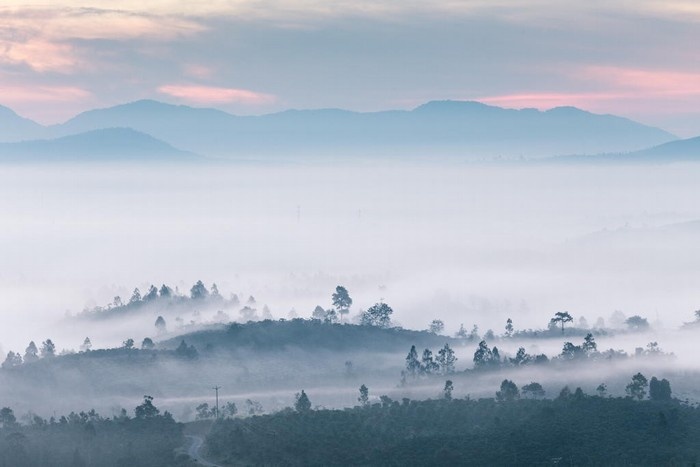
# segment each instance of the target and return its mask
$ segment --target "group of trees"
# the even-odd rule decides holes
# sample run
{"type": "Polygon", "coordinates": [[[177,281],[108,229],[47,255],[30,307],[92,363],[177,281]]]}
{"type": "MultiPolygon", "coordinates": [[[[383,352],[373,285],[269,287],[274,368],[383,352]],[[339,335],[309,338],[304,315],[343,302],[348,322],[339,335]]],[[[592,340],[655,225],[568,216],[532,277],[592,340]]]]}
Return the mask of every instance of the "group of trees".
{"type": "Polygon", "coordinates": [[[9,351],[4,362],[2,364],[2,368],[12,368],[23,364],[24,363],[32,363],[39,360],[41,358],[51,358],[56,356],[56,347],[51,339],[47,339],[42,342],[41,349],[37,347],[34,341],[31,341],[25,350],[24,357],[19,352],[9,351]]]}
{"type": "Polygon", "coordinates": [[[99,314],[107,312],[123,312],[138,308],[144,305],[159,302],[184,302],[191,301],[200,303],[204,302],[229,306],[233,306],[238,305],[239,299],[237,295],[232,293],[228,300],[224,298],[219,291],[218,287],[215,283],[208,289],[200,279],[190,288],[189,293],[185,294],[181,293],[178,287],[173,288],[165,284],[159,288],[151,284],[144,294],[137,286],[133,291],[129,299],[125,300],[120,296],[115,296],[111,302],[103,306],[96,306],[92,308],[84,310],[85,314],[90,315],[99,314]]]}
{"type": "Polygon", "coordinates": [[[345,316],[349,314],[350,307],[352,306],[353,301],[345,287],[338,285],[331,297],[333,308],[325,309],[319,305],[314,310],[312,314],[312,319],[320,320],[326,323],[333,324],[344,321],[345,316]]]}
{"type": "MultiPolygon", "coordinates": [[[[620,311],[616,311],[611,318],[611,321],[615,323],[619,326],[622,325],[626,326],[627,330],[634,332],[638,332],[648,330],[650,326],[647,319],[637,315],[626,318],[620,311]]],[[[560,326],[563,335],[565,328],[565,324],[573,322],[573,318],[567,311],[554,313],[556,314],[550,321],[550,329],[555,328],[560,326]]],[[[585,319],[582,316],[579,320],[579,329],[582,330],[588,327],[585,319]]],[[[601,317],[597,323],[597,328],[604,328],[604,322],[601,317]]]]}
{"type": "Polygon", "coordinates": [[[650,400],[665,401],[671,400],[672,394],[670,383],[666,378],[660,380],[653,376],[650,382],[643,374],[637,373],[632,377],[632,381],[626,386],[625,390],[629,397],[641,400],[647,396],[647,387],[650,400]]]}
{"type": "Polygon", "coordinates": [[[360,320],[360,324],[366,326],[374,326],[382,328],[389,328],[391,325],[391,315],[393,314],[393,310],[388,304],[381,302],[383,303],[377,303],[361,313],[360,320]]]}
{"type": "Polygon", "coordinates": [[[441,334],[444,330],[444,323],[443,321],[438,319],[433,319],[435,320],[432,320],[429,326],[429,332],[430,332],[434,334],[441,334]]]}
{"type": "Polygon", "coordinates": [[[489,348],[487,342],[482,340],[478,345],[473,357],[474,369],[476,370],[500,368],[504,366],[521,366],[533,363],[538,364],[547,363],[549,360],[547,356],[543,354],[535,355],[529,355],[523,347],[519,348],[515,356],[511,358],[501,357],[500,353],[497,347],[489,348]]]}
{"type": "Polygon", "coordinates": [[[597,344],[592,334],[588,333],[585,337],[581,345],[575,345],[570,342],[565,342],[560,357],[565,360],[573,360],[587,358],[593,358],[599,355],[597,351],[597,344]]]}
{"type": "MultiPolygon", "coordinates": [[[[32,340],[25,350],[24,356],[13,351],[9,351],[1,367],[7,369],[17,367],[21,365],[35,362],[43,358],[51,358],[57,356],[56,347],[51,339],[43,341],[40,350],[32,340]]],[[[80,347],[80,353],[87,353],[92,351],[92,342],[90,338],[86,337],[80,347]]],[[[151,350],[155,348],[155,344],[151,338],[147,337],[142,340],[140,348],[143,350],[151,350]]],[[[135,341],[131,338],[124,340],[120,349],[131,350],[135,350],[135,341]]],[[[63,350],[60,355],[68,355],[76,353],[72,350],[63,350]]]]}
{"type": "MultiPolygon", "coordinates": [[[[520,366],[530,364],[545,364],[551,361],[545,354],[529,355],[523,346],[519,348],[514,357],[502,358],[497,347],[490,349],[486,341],[481,341],[473,356],[474,369],[500,368],[504,366],[520,366]]],[[[580,345],[576,345],[568,341],[564,343],[561,354],[555,358],[562,361],[599,360],[610,360],[630,357],[625,352],[612,349],[602,352],[598,352],[598,346],[592,333],[587,333],[580,345]]],[[[638,348],[635,356],[639,357],[650,356],[661,356],[665,355],[656,342],[650,342],[646,349],[638,348]]]]}
{"type": "MultiPolygon", "coordinates": [[[[515,367],[533,364],[546,364],[550,362],[550,358],[546,354],[529,355],[524,347],[519,347],[514,357],[502,356],[497,346],[491,348],[486,341],[482,340],[478,345],[473,355],[474,370],[496,369],[506,367],[515,367]]],[[[609,360],[629,357],[626,353],[612,349],[599,353],[597,344],[592,333],[588,333],[579,346],[568,341],[564,343],[561,354],[557,356],[554,360],[567,361],[594,360],[609,360]]],[[[444,349],[440,351],[438,356],[434,361],[431,350],[427,349],[423,352],[422,359],[418,355],[414,345],[406,358],[406,366],[405,375],[411,376],[435,373],[437,368],[442,368],[439,363],[442,359],[447,358],[451,362],[449,366],[450,372],[454,372],[454,353],[449,349],[448,357],[443,356],[444,349]]],[[[646,349],[638,348],[635,355],[639,357],[648,356],[660,356],[665,355],[656,342],[650,342],[646,349]]]]}
{"type": "MultiPolygon", "coordinates": [[[[574,317],[567,311],[555,312],[549,322],[546,330],[536,330],[530,329],[516,330],[512,318],[507,318],[503,333],[499,337],[492,329],[487,330],[482,337],[479,332],[479,327],[475,324],[469,332],[462,324],[455,335],[456,338],[472,341],[492,341],[499,338],[506,339],[517,337],[552,337],[559,334],[578,335],[584,336],[589,333],[607,333],[612,332],[614,328],[606,328],[604,319],[599,317],[594,326],[589,326],[587,320],[583,317],[579,317],[578,323],[574,325],[574,317]]],[[[616,311],[609,320],[613,325],[615,330],[623,328],[631,332],[641,332],[649,329],[650,325],[647,319],[637,315],[626,317],[621,311],[616,311]]],[[[429,330],[433,330],[432,323],[429,330]]]]}
{"type": "Polygon", "coordinates": [[[406,368],[403,374],[403,382],[407,376],[414,378],[421,376],[440,375],[447,375],[455,372],[455,365],[457,358],[447,342],[437,353],[435,357],[430,349],[425,348],[419,360],[415,345],[412,346],[406,358],[406,368]]]}
{"type": "MultiPolygon", "coordinates": [[[[325,309],[321,306],[317,306],[312,313],[312,319],[319,320],[331,324],[345,321],[348,314],[353,303],[348,291],[344,286],[338,285],[331,297],[333,308],[325,309]]],[[[393,310],[387,303],[380,302],[373,305],[366,310],[361,310],[359,317],[359,324],[365,326],[373,326],[383,328],[388,328],[392,326],[391,317],[393,310]]]]}
{"type": "MultiPolygon", "coordinates": [[[[647,387],[649,391],[649,399],[655,401],[672,401],[672,393],[669,380],[665,379],[660,380],[653,376],[649,383],[647,379],[642,373],[638,373],[632,376],[630,383],[626,385],[625,390],[628,397],[632,399],[641,400],[645,398],[647,394],[647,387]]],[[[496,394],[496,400],[500,402],[514,401],[520,398],[521,393],[516,384],[512,380],[504,379],[501,384],[500,389],[496,394]]],[[[521,387],[522,395],[527,398],[544,398],[545,392],[541,384],[536,382],[532,382],[521,387]]],[[[559,399],[564,399],[573,398],[580,399],[586,396],[580,387],[572,393],[567,385],[559,392],[559,399]]],[[[601,383],[596,389],[600,397],[606,397],[608,389],[607,384],[601,383]]]]}

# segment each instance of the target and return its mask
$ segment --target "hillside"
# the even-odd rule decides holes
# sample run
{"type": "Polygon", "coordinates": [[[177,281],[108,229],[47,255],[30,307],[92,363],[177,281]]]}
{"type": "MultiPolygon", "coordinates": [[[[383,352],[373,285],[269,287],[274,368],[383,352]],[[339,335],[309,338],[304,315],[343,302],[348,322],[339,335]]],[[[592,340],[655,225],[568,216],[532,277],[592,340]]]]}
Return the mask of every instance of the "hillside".
{"type": "Polygon", "coordinates": [[[29,119],[24,118],[20,116],[8,107],[0,106],[0,141],[7,142],[14,141],[18,141],[40,137],[43,133],[45,129],[39,124],[29,119]]]}
{"type": "Polygon", "coordinates": [[[134,161],[173,160],[183,161],[198,159],[195,155],[177,149],[146,134],[127,128],[108,128],[47,140],[38,140],[9,143],[0,143],[0,160],[7,162],[50,162],[89,161],[93,162],[130,160],[134,161]]]}
{"type": "Polygon", "coordinates": [[[305,410],[300,413],[290,410],[271,415],[217,422],[207,437],[205,445],[210,457],[223,465],[469,465],[479,466],[546,465],[692,465],[700,455],[697,440],[700,435],[700,414],[697,409],[677,402],[635,401],[630,398],[603,398],[580,395],[549,400],[518,400],[498,403],[492,399],[416,400],[391,401],[345,410],[305,410]]]}
{"type": "Polygon", "coordinates": [[[700,137],[694,137],[694,138],[672,141],[645,149],[631,152],[588,155],[582,155],[560,156],[547,159],[548,162],[565,163],[586,163],[603,164],[607,163],[622,164],[661,164],[681,162],[700,162],[700,137]]]}
{"type": "Polygon", "coordinates": [[[632,156],[645,159],[672,161],[700,161],[700,137],[693,138],[674,141],[659,145],[648,149],[635,152],[632,156]]]}
{"type": "Polygon", "coordinates": [[[382,328],[371,326],[328,324],[318,320],[293,319],[276,321],[268,320],[242,324],[234,323],[223,329],[203,330],[175,337],[159,344],[162,348],[175,349],[183,340],[199,349],[228,350],[251,349],[265,351],[277,351],[292,347],[304,350],[345,351],[363,351],[406,352],[414,344],[420,347],[440,347],[447,343],[454,344],[456,340],[450,337],[437,335],[426,331],[417,331],[398,328],[382,328]]]}

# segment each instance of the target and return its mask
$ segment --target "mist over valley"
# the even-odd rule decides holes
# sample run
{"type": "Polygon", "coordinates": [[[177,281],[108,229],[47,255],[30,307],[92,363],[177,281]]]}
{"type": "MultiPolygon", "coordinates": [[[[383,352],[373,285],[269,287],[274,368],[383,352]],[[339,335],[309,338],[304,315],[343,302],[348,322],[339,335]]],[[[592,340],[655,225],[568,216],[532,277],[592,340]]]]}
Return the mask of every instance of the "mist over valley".
{"type": "Polygon", "coordinates": [[[687,2],[457,2],[319,1],[115,2],[66,1],[37,4],[8,0],[0,7],[0,467],[481,466],[696,466],[700,461],[700,362],[696,356],[700,322],[700,68],[692,44],[700,42],[699,10],[687,2]]]}

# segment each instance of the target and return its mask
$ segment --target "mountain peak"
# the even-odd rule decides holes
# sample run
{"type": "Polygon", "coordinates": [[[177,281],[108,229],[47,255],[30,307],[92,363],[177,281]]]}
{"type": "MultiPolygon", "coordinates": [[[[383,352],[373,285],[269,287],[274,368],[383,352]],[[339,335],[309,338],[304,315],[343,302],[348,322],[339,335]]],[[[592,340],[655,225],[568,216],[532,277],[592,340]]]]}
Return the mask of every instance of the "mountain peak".
{"type": "Polygon", "coordinates": [[[596,115],[592,113],[573,106],[559,106],[547,110],[544,112],[548,114],[559,115],[596,115]]]}
{"type": "Polygon", "coordinates": [[[436,100],[434,101],[430,101],[413,109],[414,112],[462,112],[481,111],[489,109],[497,109],[497,107],[493,107],[483,103],[476,101],[446,100],[436,100]]]}
{"type": "Polygon", "coordinates": [[[8,107],[0,105],[0,141],[15,141],[37,137],[43,129],[41,125],[31,120],[18,115],[15,111],[8,107]]]}

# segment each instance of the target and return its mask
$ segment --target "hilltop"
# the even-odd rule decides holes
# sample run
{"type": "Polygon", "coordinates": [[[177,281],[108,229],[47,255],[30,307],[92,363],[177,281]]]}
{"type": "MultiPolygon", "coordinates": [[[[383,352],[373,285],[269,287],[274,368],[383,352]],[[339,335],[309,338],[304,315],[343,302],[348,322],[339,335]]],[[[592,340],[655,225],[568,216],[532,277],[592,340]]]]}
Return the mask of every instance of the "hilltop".
{"type": "Polygon", "coordinates": [[[128,128],[108,128],[93,130],[53,139],[0,143],[0,161],[11,162],[80,162],[131,161],[189,161],[198,159],[194,154],[179,150],[164,142],[144,133],[128,128]]]}

